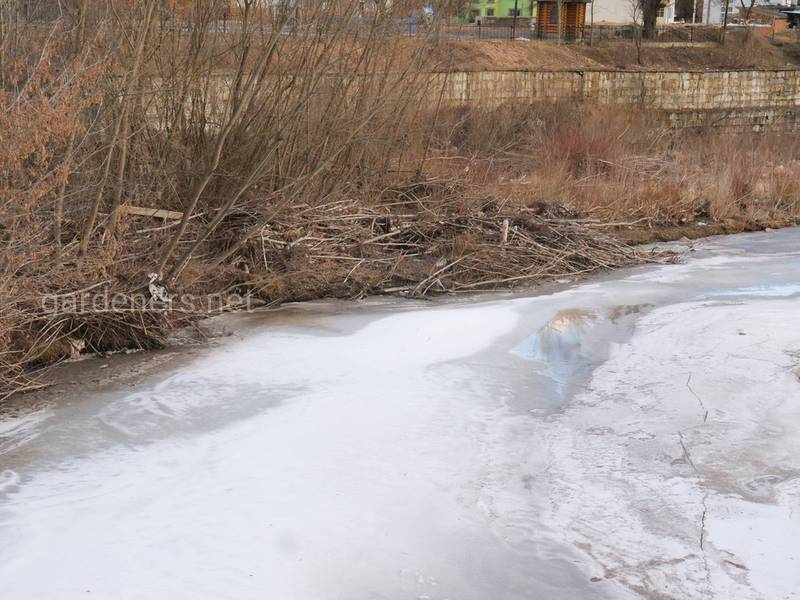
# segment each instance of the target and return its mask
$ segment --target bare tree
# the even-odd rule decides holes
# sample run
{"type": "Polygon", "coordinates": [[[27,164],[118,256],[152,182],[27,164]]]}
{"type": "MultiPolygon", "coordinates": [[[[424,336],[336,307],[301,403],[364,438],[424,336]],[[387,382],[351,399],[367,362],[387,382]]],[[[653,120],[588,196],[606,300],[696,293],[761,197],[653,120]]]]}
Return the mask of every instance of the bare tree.
{"type": "Polygon", "coordinates": [[[725,0],[724,9],[723,24],[720,35],[720,43],[724,45],[726,36],[728,23],[728,19],[730,0],[725,0]]]}
{"type": "Polygon", "coordinates": [[[109,231],[115,226],[117,217],[116,210],[120,204],[123,191],[122,187],[128,158],[130,106],[135,100],[134,95],[145,54],[146,41],[151,28],[152,19],[158,0],[149,0],[145,10],[144,20],[132,19],[135,24],[133,31],[125,31],[126,34],[134,33],[136,40],[130,59],[131,63],[130,71],[125,79],[125,84],[119,100],[119,107],[114,126],[112,139],[106,151],[101,183],[98,188],[90,215],[85,224],[80,244],[80,250],[83,255],[87,252],[104,197],[105,188],[109,178],[114,154],[118,152],[118,161],[109,231]]]}
{"type": "Polygon", "coordinates": [[[642,65],[642,42],[643,7],[642,0],[629,0],[629,7],[631,20],[634,28],[633,33],[634,44],[636,49],[637,64],[642,65]]]}
{"type": "Polygon", "coordinates": [[[743,11],[742,15],[745,21],[748,23],[751,17],[752,10],[755,4],[755,0],[750,0],[748,4],[745,4],[744,0],[739,0],[743,11]]]}

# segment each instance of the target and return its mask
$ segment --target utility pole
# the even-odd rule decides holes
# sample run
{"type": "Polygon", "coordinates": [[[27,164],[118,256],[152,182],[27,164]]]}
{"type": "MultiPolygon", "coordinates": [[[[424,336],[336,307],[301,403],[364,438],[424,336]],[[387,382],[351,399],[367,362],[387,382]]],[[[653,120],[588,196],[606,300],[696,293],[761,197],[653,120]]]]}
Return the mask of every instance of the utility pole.
{"type": "Polygon", "coordinates": [[[519,11],[518,8],[518,0],[515,0],[514,7],[514,13],[512,25],[512,40],[516,39],[516,32],[517,16],[519,11]]]}
{"type": "Polygon", "coordinates": [[[557,30],[558,34],[557,37],[559,46],[562,42],[562,0],[557,0],[557,13],[558,21],[557,30]]]}

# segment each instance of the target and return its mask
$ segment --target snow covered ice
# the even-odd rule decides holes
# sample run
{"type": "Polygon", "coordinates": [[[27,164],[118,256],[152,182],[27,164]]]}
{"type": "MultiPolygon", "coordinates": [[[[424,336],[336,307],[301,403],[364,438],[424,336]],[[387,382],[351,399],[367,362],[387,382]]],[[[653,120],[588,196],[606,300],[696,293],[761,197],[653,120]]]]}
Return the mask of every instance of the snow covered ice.
{"type": "Polygon", "coordinates": [[[289,309],[281,321],[251,314],[235,338],[208,348],[201,356],[138,385],[73,398],[67,386],[58,401],[0,421],[0,598],[16,600],[89,598],[195,600],[429,599],[450,600],[671,597],[676,598],[796,598],[800,591],[800,229],[709,239],[685,263],[622,271],[548,294],[430,303],[312,304],[289,309]]]}

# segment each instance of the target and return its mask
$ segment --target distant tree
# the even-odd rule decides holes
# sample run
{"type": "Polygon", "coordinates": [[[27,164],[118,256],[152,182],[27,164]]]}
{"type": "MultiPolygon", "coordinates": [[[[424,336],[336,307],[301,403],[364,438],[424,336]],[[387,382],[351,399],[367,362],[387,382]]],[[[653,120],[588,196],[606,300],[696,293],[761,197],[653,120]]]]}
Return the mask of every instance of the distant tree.
{"type": "Polygon", "coordinates": [[[730,4],[730,0],[725,0],[724,7],[723,25],[721,32],[721,38],[720,40],[723,45],[725,42],[726,35],[728,23],[729,8],[730,4]]]}
{"type": "Polygon", "coordinates": [[[755,4],[755,0],[751,0],[746,4],[744,0],[739,0],[742,8],[742,15],[745,21],[749,21],[751,17],[751,13],[755,4]]]}
{"type": "Polygon", "coordinates": [[[740,14],[744,21],[746,27],[746,31],[744,41],[746,43],[749,39],[751,31],[751,22],[750,24],[751,14],[756,0],[751,0],[747,3],[745,3],[745,0],[740,0],[741,9],[740,14]]]}
{"type": "Polygon", "coordinates": [[[656,24],[659,10],[664,7],[663,0],[641,0],[642,26],[642,37],[646,39],[651,39],[655,37],[656,33],[656,24]]]}

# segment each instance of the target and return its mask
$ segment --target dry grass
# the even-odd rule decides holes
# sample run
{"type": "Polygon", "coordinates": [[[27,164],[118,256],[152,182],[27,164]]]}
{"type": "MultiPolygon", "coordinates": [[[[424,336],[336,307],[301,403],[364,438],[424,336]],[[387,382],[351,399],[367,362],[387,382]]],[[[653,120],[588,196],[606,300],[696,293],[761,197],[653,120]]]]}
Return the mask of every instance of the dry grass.
{"type": "Polygon", "coordinates": [[[749,225],[770,225],[791,223],[800,218],[799,162],[800,134],[735,132],[722,129],[674,130],[661,126],[658,116],[634,110],[571,105],[530,107],[508,106],[491,111],[460,110],[441,117],[437,127],[438,154],[432,162],[440,172],[458,173],[497,196],[528,206],[554,202],[580,214],[608,222],[640,222],[655,226],[667,226],[690,222],[737,220],[749,225]]]}
{"type": "MultiPolygon", "coordinates": [[[[602,69],[647,70],[683,70],[770,68],[797,67],[800,63],[800,37],[793,33],[774,40],[758,35],[745,36],[743,31],[730,31],[725,46],[676,48],[642,47],[642,65],[637,62],[637,55],[633,41],[618,40],[611,42],[598,42],[594,45],[582,44],[559,45],[549,41],[497,41],[487,40],[451,41],[434,49],[439,68],[458,71],[511,70],[579,70],[602,69]]],[[[410,53],[417,42],[408,39],[406,45],[410,53]]]]}
{"type": "Polygon", "coordinates": [[[637,55],[633,41],[620,41],[601,43],[594,46],[579,45],[574,47],[574,52],[583,60],[589,59],[608,68],[635,70],[673,69],[678,70],[775,68],[796,67],[799,63],[800,41],[797,37],[774,41],[766,37],[754,34],[747,36],[745,31],[728,31],[726,45],[717,47],[673,48],[642,47],[642,64],[637,63],[637,55]]]}

